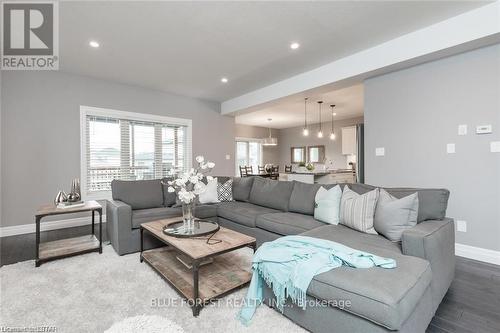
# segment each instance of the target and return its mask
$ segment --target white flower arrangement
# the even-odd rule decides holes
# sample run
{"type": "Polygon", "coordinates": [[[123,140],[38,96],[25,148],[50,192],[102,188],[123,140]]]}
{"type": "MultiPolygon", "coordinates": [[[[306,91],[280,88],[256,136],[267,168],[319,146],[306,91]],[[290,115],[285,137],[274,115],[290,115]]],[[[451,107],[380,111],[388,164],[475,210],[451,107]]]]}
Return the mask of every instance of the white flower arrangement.
{"type": "Polygon", "coordinates": [[[179,178],[167,182],[168,188],[168,192],[173,193],[175,192],[180,201],[185,204],[192,203],[198,195],[206,191],[206,185],[202,181],[205,176],[208,181],[214,180],[212,176],[207,176],[204,174],[211,171],[215,167],[215,163],[205,160],[203,156],[197,156],[195,160],[198,164],[198,168],[192,168],[187,172],[183,173],[179,178]]]}

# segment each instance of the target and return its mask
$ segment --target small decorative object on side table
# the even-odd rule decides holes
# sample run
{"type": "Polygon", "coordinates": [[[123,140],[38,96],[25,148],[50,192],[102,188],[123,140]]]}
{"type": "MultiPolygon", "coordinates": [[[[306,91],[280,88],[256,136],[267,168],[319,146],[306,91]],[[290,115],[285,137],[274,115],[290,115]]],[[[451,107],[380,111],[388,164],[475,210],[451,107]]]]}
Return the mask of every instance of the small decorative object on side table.
{"type": "Polygon", "coordinates": [[[73,207],[61,208],[53,204],[44,205],[37,210],[35,218],[36,228],[36,253],[35,266],[38,267],[43,263],[52,260],[97,251],[102,254],[102,206],[95,200],[84,202],[73,207]],[[42,217],[73,213],[78,212],[92,212],[92,235],[83,236],[65,239],[48,242],[40,243],[40,225],[42,217]],[[95,212],[97,211],[99,215],[99,241],[95,235],[95,212]]]}
{"type": "Polygon", "coordinates": [[[60,189],[54,200],[54,204],[59,208],[67,208],[71,207],[73,208],[79,206],[83,206],[84,202],[81,199],[80,182],[78,178],[75,178],[72,182],[71,186],[71,190],[68,194],[61,190],[60,189]]]}

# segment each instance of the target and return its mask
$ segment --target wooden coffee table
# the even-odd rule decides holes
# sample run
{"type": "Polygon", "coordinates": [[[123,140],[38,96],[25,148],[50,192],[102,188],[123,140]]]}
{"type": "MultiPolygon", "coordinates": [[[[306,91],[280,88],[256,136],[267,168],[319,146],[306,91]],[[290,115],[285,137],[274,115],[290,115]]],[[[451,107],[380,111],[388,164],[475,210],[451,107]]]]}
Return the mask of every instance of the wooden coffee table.
{"type": "Polygon", "coordinates": [[[196,238],[179,238],[165,235],[162,230],[164,226],[182,220],[178,217],[150,222],[141,224],[141,249],[140,262],[144,260],[166,280],[170,283],[179,294],[187,299],[192,308],[193,316],[197,316],[203,306],[213,299],[221,297],[247,284],[251,279],[251,263],[244,264],[238,263],[237,255],[231,252],[240,248],[249,247],[256,251],[256,239],[229,229],[221,227],[212,238],[222,242],[214,244],[208,244],[206,240],[209,236],[196,238]],[[144,251],[143,244],[144,231],[146,231],[166,245],[165,247],[144,251]],[[177,259],[179,255],[188,259],[191,269],[177,259]],[[214,259],[211,264],[201,265],[208,259],[214,259]]]}

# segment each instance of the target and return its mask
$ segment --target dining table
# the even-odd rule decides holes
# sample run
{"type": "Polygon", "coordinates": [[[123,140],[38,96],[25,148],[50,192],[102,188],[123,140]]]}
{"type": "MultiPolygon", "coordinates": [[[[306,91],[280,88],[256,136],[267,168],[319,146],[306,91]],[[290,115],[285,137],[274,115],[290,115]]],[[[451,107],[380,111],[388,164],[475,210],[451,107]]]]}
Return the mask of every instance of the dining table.
{"type": "Polygon", "coordinates": [[[273,175],[270,173],[248,173],[247,175],[248,177],[255,176],[267,178],[271,177],[273,175]]]}

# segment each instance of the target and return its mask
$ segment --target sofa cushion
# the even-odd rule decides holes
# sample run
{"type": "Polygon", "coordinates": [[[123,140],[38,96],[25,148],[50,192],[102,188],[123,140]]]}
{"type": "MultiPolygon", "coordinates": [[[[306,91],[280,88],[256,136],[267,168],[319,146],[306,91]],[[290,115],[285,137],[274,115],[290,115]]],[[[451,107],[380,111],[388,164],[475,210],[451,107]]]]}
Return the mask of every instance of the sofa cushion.
{"type": "MultiPolygon", "coordinates": [[[[446,189],[416,188],[383,188],[390,194],[399,199],[410,195],[416,192],[418,193],[419,205],[417,223],[426,220],[442,220],[445,216],[450,192],[446,189]]],[[[363,194],[376,188],[371,185],[356,183],[348,184],[351,189],[359,194],[363,194]]]]}
{"type": "Polygon", "coordinates": [[[147,180],[131,181],[115,180],[111,181],[112,195],[113,200],[119,200],[131,206],[132,209],[143,209],[161,207],[163,206],[163,192],[160,178],[153,180],[147,180]]]}
{"type": "Polygon", "coordinates": [[[293,181],[293,189],[290,198],[288,210],[292,212],[310,215],[314,215],[315,201],[315,196],[317,192],[321,186],[320,184],[309,184],[296,181],[293,181]]]}
{"type": "Polygon", "coordinates": [[[272,209],[260,206],[255,205],[251,203],[234,201],[232,202],[221,202],[218,206],[217,211],[217,215],[224,218],[243,225],[250,227],[256,227],[256,218],[260,215],[277,212],[279,211],[272,209]]]}
{"type": "Polygon", "coordinates": [[[218,204],[198,204],[200,205],[196,205],[195,210],[195,214],[194,212],[195,217],[202,219],[214,217],[218,216],[217,215],[217,208],[218,204]]]}
{"type": "Polygon", "coordinates": [[[357,193],[360,194],[364,194],[377,188],[377,187],[371,185],[359,183],[343,183],[345,184],[340,184],[342,191],[346,185],[352,190],[357,193]]]}
{"type": "MultiPolygon", "coordinates": [[[[233,179],[233,177],[225,176],[214,176],[212,177],[217,178],[219,183],[224,183],[231,179],[233,179]]],[[[206,183],[207,181],[205,177],[202,181],[206,183]]]]}
{"type": "Polygon", "coordinates": [[[255,177],[244,177],[242,178],[237,177],[233,178],[233,199],[239,201],[248,201],[252,187],[253,183],[255,177]]]}
{"type": "Polygon", "coordinates": [[[285,212],[279,213],[267,214],[257,217],[256,226],[262,229],[281,235],[296,235],[304,232],[325,225],[322,222],[315,220],[312,216],[295,213],[285,212]]]}
{"type": "Polygon", "coordinates": [[[418,200],[419,202],[417,223],[426,220],[440,220],[445,219],[448,200],[450,192],[445,189],[426,189],[404,188],[385,188],[390,194],[399,199],[410,195],[416,192],[418,193],[418,200]]]}
{"type": "Polygon", "coordinates": [[[283,211],[287,211],[290,198],[294,183],[292,182],[266,179],[261,177],[255,177],[251,192],[249,201],[254,204],[283,211]]]}
{"type": "Polygon", "coordinates": [[[180,207],[162,207],[158,208],[154,208],[134,210],[132,212],[132,229],[140,228],[140,224],[144,223],[166,218],[170,218],[180,216],[182,215],[182,211],[180,207]]]}
{"type": "Polygon", "coordinates": [[[307,292],[311,296],[325,301],[340,300],[351,300],[351,306],[345,310],[374,322],[392,330],[398,330],[413,311],[431,282],[432,276],[429,262],[420,258],[403,255],[398,244],[390,241],[379,235],[361,233],[341,225],[327,225],[307,232],[303,235],[336,241],[352,248],[372,253],[379,256],[392,258],[396,260],[397,268],[391,269],[370,268],[366,269],[356,269],[343,266],[318,275],[313,278],[307,292]]]}
{"type": "MultiPolygon", "coordinates": [[[[136,210],[132,210],[132,229],[140,228],[141,223],[149,222],[165,218],[180,217],[182,216],[182,207],[162,207],[160,208],[155,208],[136,210]]],[[[202,219],[209,218],[217,216],[217,205],[209,204],[203,205],[196,205],[195,210],[195,217],[202,219]]]]}

